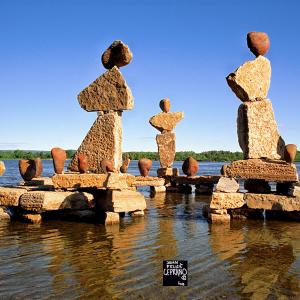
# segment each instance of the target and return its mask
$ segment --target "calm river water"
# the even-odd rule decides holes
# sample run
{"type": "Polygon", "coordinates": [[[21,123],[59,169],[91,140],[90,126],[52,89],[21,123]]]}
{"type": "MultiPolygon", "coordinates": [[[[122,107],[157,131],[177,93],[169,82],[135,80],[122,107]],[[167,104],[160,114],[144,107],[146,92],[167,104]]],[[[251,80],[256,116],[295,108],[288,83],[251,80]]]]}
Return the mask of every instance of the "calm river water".
{"type": "MultiPolygon", "coordinates": [[[[202,206],[208,202],[208,198],[203,196],[167,194],[149,198],[149,189],[142,189],[147,198],[147,209],[145,217],[133,219],[126,216],[119,225],[110,227],[84,223],[48,221],[38,225],[32,225],[15,222],[0,222],[0,299],[162,299],[300,299],[300,223],[277,221],[255,221],[237,222],[224,226],[208,224],[202,215],[202,206]],[[162,263],[164,259],[188,260],[188,287],[162,287],[162,263]]],[[[17,183],[20,179],[17,168],[17,161],[6,161],[7,172],[0,180],[0,185],[17,183]]],[[[222,163],[200,163],[201,174],[217,174],[222,163]]],[[[52,161],[44,161],[44,175],[48,176],[52,174],[52,161]]],[[[137,174],[136,162],[132,162],[130,173],[137,174]]]]}

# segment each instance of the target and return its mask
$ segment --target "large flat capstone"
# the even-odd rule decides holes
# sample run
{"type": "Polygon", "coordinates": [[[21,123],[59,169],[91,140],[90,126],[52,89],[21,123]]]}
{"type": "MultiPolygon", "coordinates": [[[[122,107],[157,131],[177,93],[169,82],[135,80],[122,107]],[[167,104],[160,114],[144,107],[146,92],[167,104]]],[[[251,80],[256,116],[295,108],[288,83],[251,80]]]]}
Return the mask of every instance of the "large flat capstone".
{"type": "Polygon", "coordinates": [[[122,151],[121,147],[122,141],[122,131],[121,112],[112,112],[99,115],[78,149],[73,157],[71,162],[69,166],[69,170],[74,171],[78,171],[78,156],[80,153],[85,155],[87,158],[90,171],[96,173],[106,173],[101,167],[101,161],[104,159],[108,159],[112,161],[116,170],[119,170],[122,163],[122,151]]]}
{"type": "Polygon", "coordinates": [[[296,167],[294,164],[290,164],[284,161],[280,160],[256,159],[249,159],[247,160],[243,160],[235,161],[228,165],[223,165],[221,171],[222,175],[229,177],[235,178],[250,179],[262,179],[266,181],[283,182],[298,182],[298,176],[296,167]]]}
{"type": "Polygon", "coordinates": [[[182,112],[171,112],[165,113],[167,112],[162,112],[150,118],[149,122],[153,127],[162,132],[165,131],[171,131],[176,127],[177,123],[181,121],[184,117],[184,113],[182,112]]]}
{"type": "Polygon", "coordinates": [[[20,198],[20,207],[28,211],[33,211],[38,212],[55,210],[68,209],[77,209],[79,210],[84,209],[88,209],[94,207],[94,198],[91,194],[83,192],[77,192],[39,191],[33,191],[23,194],[20,198]]]}
{"type": "Polygon", "coordinates": [[[244,198],[246,203],[249,208],[258,209],[274,210],[287,211],[300,211],[300,198],[298,197],[285,196],[281,195],[271,194],[263,194],[249,193],[245,193],[245,197],[244,198]]]}
{"type": "Polygon", "coordinates": [[[270,86],[271,70],[271,66],[270,62],[267,58],[262,56],[258,56],[257,58],[252,61],[248,61],[241,66],[234,72],[228,75],[226,79],[228,84],[232,90],[241,101],[255,101],[267,98],[268,91],[270,86]]]}
{"type": "Polygon", "coordinates": [[[275,119],[271,101],[266,99],[264,100],[253,102],[246,102],[240,105],[238,110],[237,127],[239,145],[243,151],[245,159],[250,158],[258,158],[281,159],[284,157],[284,152],[285,144],[279,133],[275,119]]]}
{"type": "Polygon", "coordinates": [[[116,110],[114,111],[132,109],[134,105],[133,98],[130,88],[127,86],[126,82],[118,68],[115,66],[96,79],[96,80],[82,91],[80,93],[78,96],[78,100],[81,107],[87,111],[103,111],[116,110]]]}

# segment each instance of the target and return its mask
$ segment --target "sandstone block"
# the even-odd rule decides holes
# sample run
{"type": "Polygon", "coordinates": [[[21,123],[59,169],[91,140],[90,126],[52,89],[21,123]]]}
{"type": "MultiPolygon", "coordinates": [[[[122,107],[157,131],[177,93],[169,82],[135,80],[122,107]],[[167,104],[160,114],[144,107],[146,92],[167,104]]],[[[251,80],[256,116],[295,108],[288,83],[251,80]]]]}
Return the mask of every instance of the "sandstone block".
{"type": "Polygon", "coordinates": [[[22,195],[27,192],[27,190],[22,188],[16,188],[4,187],[0,187],[0,206],[18,206],[19,204],[19,200],[21,196],[22,195]]]}
{"type": "Polygon", "coordinates": [[[101,217],[102,220],[105,225],[108,225],[119,224],[120,220],[120,218],[119,213],[113,212],[104,212],[102,216],[101,217]]]}
{"type": "Polygon", "coordinates": [[[297,170],[295,166],[284,161],[276,160],[252,159],[242,160],[232,162],[230,165],[224,165],[221,170],[222,175],[229,177],[237,178],[250,179],[262,179],[266,181],[283,182],[294,182],[298,181],[298,177],[297,170]]]}
{"type": "Polygon", "coordinates": [[[127,189],[129,187],[127,181],[129,177],[131,177],[130,175],[117,173],[108,173],[107,181],[106,182],[105,187],[108,189],[119,189],[119,190],[123,189],[127,189]]]}
{"type": "Polygon", "coordinates": [[[157,169],[157,176],[160,177],[175,177],[179,176],[179,169],[177,168],[173,168],[170,167],[166,168],[161,168],[157,169]]]}
{"type": "Polygon", "coordinates": [[[147,177],[152,166],[152,160],[151,160],[147,158],[140,158],[138,162],[138,166],[141,176],[147,177]]]}
{"type": "Polygon", "coordinates": [[[271,68],[270,61],[266,58],[262,56],[258,56],[257,58],[252,61],[248,61],[241,66],[234,72],[228,75],[226,79],[228,84],[232,90],[241,101],[255,101],[267,98],[268,91],[270,86],[271,68]]]}
{"type": "Polygon", "coordinates": [[[242,207],[245,203],[244,198],[244,194],[242,193],[230,193],[214,192],[211,197],[210,200],[210,208],[213,209],[225,209],[238,208],[242,207]]]}
{"type": "Polygon", "coordinates": [[[247,205],[249,208],[258,209],[274,210],[287,211],[299,211],[300,209],[300,198],[280,195],[270,194],[261,194],[245,193],[245,201],[247,205]]]}
{"type": "Polygon", "coordinates": [[[166,187],[164,186],[151,186],[150,189],[151,194],[161,193],[165,193],[166,191],[166,187]]]}
{"type": "Polygon", "coordinates": [[[253,102],[246,102],[240,105],[238,111],[237,128],[239,145],[243,151],[245,159],[250,158],[259,158],[280,159],[284,157],[285,144],[279,133],[274,115],[271,101],[266,99],[261,101],[253,102]]]}
{"type": "Polygon", "coordinates": [[[53,160],[53,164],[55,173],[60,174],[62,174],[64,170],[64,167],[65,161],[67,158],[66,152],[64,149],[57,147],[51,149],[51,155],[53,160]]]}
{"type": "Polygon", "coordinates": [[[131,91],[121,73],[117,67],[113,67],[113,68],[107,71],[82,91],[78,94],[78,100],[81,107],[87,111],[106,111],[113,110],[115,111],[132,109],[134,105],[133,98],[131,91]]]}
{"type": "Polygon", "coordinates": [[[133,217],[143,217],[145,215],[144,211],[140,210],[136,210],[138,211],[129,212],[130,216],[133,217]]]}
{"type": "Polygon", "coordinates": [[[209,213],[209,219],[211,223],[218,224],[226,223],[230,222],[231,217],[230,216],[229,214],[221,214],[209,213]]]}
{"type": "Polygon", "coordinates": [[[118,212],[129,212],[139,210],[144,210],[146,207],[146,202],[144,196],[140,193],[135,191],[127,190],[117,191],[119,190],[108,190],[97,198],[97,206],[101,209],[105,211],[118,212]]]}
{"type": "Polygon", "coordinates": [[[4,173],[6,169],[5,166],[5,165],[3,161],[0,161],[0,175],[1,177],[4,173]]]}
{"type": "Polygon", "coordinates": [[[216,192],[221,192],[234,193],[238,191],[239,189],[239,185],[237,181],[233,178],[223,177],[221,177],[218,182],[216,186],[216,192]]]}
{"type": "Polygon", "coordinates": [[[83,192],[63,192],[41,191],[32,191],[26,193],[21,196],[20,201],[20,206],[25,210],[38,212],[54,210],[67,209],[87,209],[95,206],[93,195],[83,192]]]}
{"type": "Polygon", "coordinates": [[[165,131],[171,131],[176,127],[177,123],[181,121],[184,117],[184,113],[182,112],[167,112],[169,113],[162,112],[150,118],[149,122],[153,127],[162,132],[165,131]]]}
{"type": "Polygon", "coordinates": [[[105,158],[113,161],[115,169],[119,170],[122,163],[122,152],[121,148],[122,138],[122,133],[121,112],[112,112],[107,114],[99,115],[98,117],[75,154],[68,168],[72,171],[78,171],[78,155],[81,153],[86,155],[89,164],[89,168],[91,172],[96,173],[104,173],[104,171],[101,167],[101,161],[105,158]]]}
{"type": "Polygon", "coordinates": [[[175,146],[176,136],[175,138],[175,133],[170,132],[166,132],[162,134],[158,134],[156,137],[156,141],[158,146],[158,151],[160,163],[161,167],[166,168],[170,168],[173,164],[176,152],[175,146]]]}

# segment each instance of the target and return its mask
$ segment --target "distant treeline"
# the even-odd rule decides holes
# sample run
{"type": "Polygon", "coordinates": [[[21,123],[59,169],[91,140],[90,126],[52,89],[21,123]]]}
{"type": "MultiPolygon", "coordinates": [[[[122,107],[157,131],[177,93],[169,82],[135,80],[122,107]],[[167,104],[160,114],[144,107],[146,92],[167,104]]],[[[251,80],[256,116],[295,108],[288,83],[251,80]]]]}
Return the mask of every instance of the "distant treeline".
{"type": "MultiPolygon", "coordinates": [[[[179,152],[176,152],[175,159],[177,161],[181,161],[185,159],[190,156],[199,161],[231,161],[243,159],[243,155],[242,152],[218,151],[207,151],[198,153],[191,151],[183,151],[179,152]]],[[[51,159],[50,151],[35,151],[13,150],[0,150],[0,159],[31,159],[39,157],[42,159],[51,159]]],[[[158,160],[159,158],[157,152],[123,152],[123,159],[127,154],[131,160],[138,160],[142,158],[148,158],[152,160],[158,160]]],[[[71,159],[76,150],[66,150],[67,158],[71,159]]],[[[300,152],[297,153],[295,161],[300,161],[300,152]]]]}

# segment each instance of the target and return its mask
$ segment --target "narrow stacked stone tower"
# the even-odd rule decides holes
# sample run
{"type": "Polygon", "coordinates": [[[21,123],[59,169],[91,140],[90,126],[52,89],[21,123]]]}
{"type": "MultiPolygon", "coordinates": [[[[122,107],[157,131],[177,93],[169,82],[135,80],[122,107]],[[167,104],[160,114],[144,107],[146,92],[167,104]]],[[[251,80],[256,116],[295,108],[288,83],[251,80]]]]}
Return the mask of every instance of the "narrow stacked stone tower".
{"type": "Polygon", "coordinates": [[[132,54],[128,46],[121,41],[116,41],[102,54],[102,62],[107,71],[87,87],[79,93],[78,100],[81,107],[88,112],[98,112],[98,117],[81,144],[74,156],[69,166],[70,171],[78,171],[78,154],[84,154],[87,158],[90,171],[94,173],[105,173],[101,166],[101,160],[106,159],[112,161],[116,171],[119,171],[122,163],[122,114],[123,110],[128,110],[132,109],[134,105],[132,93],[121,73],[119,68],[130,63],[132,58],[132,54]]]}
{"type": "Polygon", "coordinates": [[[268,35],[262,32],[250,32],[247,36],[248,46],[256,58],[243,64],[226,78],[228,84],[237,97],[243,102],[238,109],[237,125],[238,141],[244,155],[244,160],[235,161],[228,165],[224,165],[221,170],[222,175],[211,198],[209,216],[212,221],[226,221],[241,214],[245,216],[260,214],[264,208],[268,211],[278,210],[287,211],[300,210],[300,199],[295,196],[294,187],[299,178],[292,158],[286,155],[291,145],[285,147],[284,141],[280,135],[275,119],[271,101],[267,97],[270,85],[271,73],[271,65],[269,60],[264,56],[270,47],[268,35]],[[238,184],[235,179],[243,179],[246,193],[240,193],[238,184]],[[276,191],[272,192],[269,182],[276,182],[276,191]],[[295,204],[295,200],[298,205],[282,205],[290,202],[295,204]]]}

